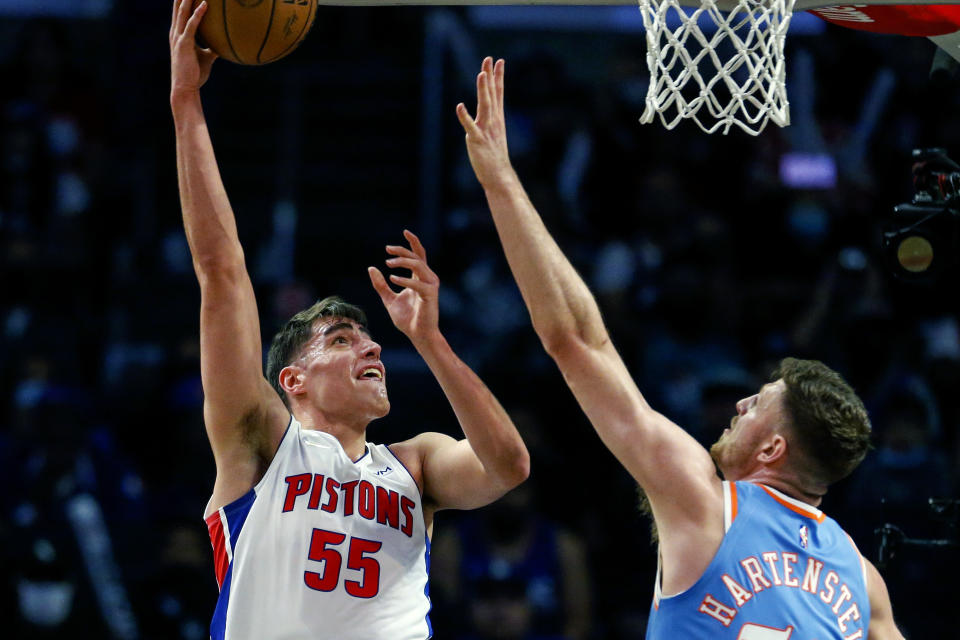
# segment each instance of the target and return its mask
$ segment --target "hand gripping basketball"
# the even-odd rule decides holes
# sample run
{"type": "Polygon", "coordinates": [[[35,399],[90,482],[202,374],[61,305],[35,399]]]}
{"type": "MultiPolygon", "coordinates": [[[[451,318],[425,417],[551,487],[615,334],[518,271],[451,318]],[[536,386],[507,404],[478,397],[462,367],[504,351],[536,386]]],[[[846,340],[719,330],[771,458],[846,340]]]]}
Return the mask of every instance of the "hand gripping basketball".
{"type": "Polygon", "coordinates": [[[216,52],[197,46],[195,38],[198,27],[207,11],[207,2],[201,2],[193,11],[191,0],[175,0],[173,4],[173,12],[169,34],[169,40],[171,55],[171,97],[183,92],[195,92],[205,83],[209,76],[213,62],[217,57],[216,52]]]}

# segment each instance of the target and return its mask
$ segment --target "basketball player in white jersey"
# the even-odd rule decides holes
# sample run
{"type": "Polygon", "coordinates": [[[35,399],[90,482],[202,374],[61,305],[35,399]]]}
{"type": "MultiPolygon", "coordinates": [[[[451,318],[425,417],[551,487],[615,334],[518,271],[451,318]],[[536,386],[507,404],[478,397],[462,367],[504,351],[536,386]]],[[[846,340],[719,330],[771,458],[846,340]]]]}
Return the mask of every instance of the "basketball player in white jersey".
{"type": "Polygon", "coordinates": [[[731,426],[708,452],[683,430],[647,404],[611,342],[595,300],[546,229],[510,164],[504,120],[504,63],[487,58],[477,79],[478,105],[475,119],[461,103],[457,108],[472,166],[485,192],[501,242],[537,332],[601,439],[646,493],[659,535],[660,566],[647,638],[728,638],[732,640],[885,639],[902,638],[894,623],[887,590],[878,571],[861,557],[842,530],[816,508],[830,483],[849,473],[863,458],[869,443],[869,421],[861,402],[841,378],[820,363],[787,359],[773,381],[753,396],[739,402],[731,426]]]}
{"type": "Polygon", "coordinates": [[[410,277],[389,276],[402,291],[393,290],[379,270],[370,267],[369,276],[396,326],[409,338],[436,377],[453,408],[467,439],[459,440],[437,433],[425,433],[388,447],[366,443],[366,426],[390,410],[379,346],[368,333],[361,310],[332,297],[292,317],[275,339],[268,360],[269,382],[264,378],[258,313],[232,211],[220,177],[198,92],[208,77],[216,55],[195,45],[195,34],[207,5],[192,10],[192,0],[175,0],[170,32],[172,79],[170,98],[176,133],[179,185],[184,225],[201,291],[201,371],[204,394],[204,419],[216,465],[216,479],[205,516],[214,547],[220,595],[211,627],[211,637],[232,639],[423,640],[431,636],[427,579],[433,513],[444,508],[470,509],[489,504],[523,481],[529,473],[529,455],[511,420],[479,378],[453,352],[438,329],[438,278],[426,264],[425,252],[415,234],[404,232],[409,247],[388,246],[388,266],[411,271],[410,277]]]}

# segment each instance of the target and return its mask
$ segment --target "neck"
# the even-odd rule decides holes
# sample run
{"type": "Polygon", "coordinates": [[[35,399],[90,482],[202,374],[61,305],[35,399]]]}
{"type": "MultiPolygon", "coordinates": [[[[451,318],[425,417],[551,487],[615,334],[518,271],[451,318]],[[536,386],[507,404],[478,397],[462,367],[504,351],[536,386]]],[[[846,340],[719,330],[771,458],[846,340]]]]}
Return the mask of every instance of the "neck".
{"type": "Polygon", "coordinates": [[[768,469],[764,469],[743,479],[763,484],[773,488],[791,497],[818,508],[826,492],[826,486],[817,486],[803,483],[800,479],[786,476],[768,469]]]}
{"type": "Polygon", "coordinates": [[[335,437],[340,443],[344,451],[351,460],[356,460],[366,452],[366,430],[367,422],[352,422],[344,420],[332,419],[317,411],[313,411],[299,406],[293,412],[295,417],[304,429],[321,431],[335,437]]]}

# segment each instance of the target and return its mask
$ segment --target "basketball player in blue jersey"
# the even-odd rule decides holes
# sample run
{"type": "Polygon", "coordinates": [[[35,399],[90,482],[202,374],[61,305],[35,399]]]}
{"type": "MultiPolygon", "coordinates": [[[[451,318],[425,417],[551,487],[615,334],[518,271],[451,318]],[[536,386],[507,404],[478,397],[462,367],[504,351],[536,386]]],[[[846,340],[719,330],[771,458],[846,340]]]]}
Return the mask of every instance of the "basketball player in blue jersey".
{"type": "Polygon", "coordinates": [[[438,328],[438,278],[427,264],[424,249],[415,234],[404,232],[409,247],[389,246],[387,266],[411,271],[410,277],[389,276],[400,292],[394,290],[373,266],[368,273],[394,324],[409,338],[434,374],[455,412],[466,440],[429,432],[387,447],[366,442],[367,425],[390,410],[380,347],[369,335],[362,310],[331,297],[295,315],[277,335],[268,355],[268,380],[264,378],[258,312],[231,208],[222,183],[202,109],[199,91],[209,75],[215,54],[197,47],[194,37],[207,5],[192,10],[192,0],[175,1],[170,32],[172,79],[170,98],[176,132],[178,172],[183,221],[201,291],[200,332],[205,424],[216,464],[216,478],[205,517],[211,535],[220,594],[209,635],[214,639],[424,640],[431,636],[427,585],[429,542],[434,512],[446,508],[469,509],[489,504],[523,481],[530,470],[527,450],[508,416],[479,378],[454,354],[438,328]]]}
{"type": "Polygon", "coordinates": [[[841,377],[819,362],[784,359],[772,382],[738,404],[730,426],[708,453],[687,433],[648,405],[611,342],[594,298],[546,229],[510,164],[503,111],[504,63],[487,58],[477,79],[478,105],[475,119],[461,103],[457,108],[472,166],[485,192],[502,245],[537,332],[601,439],[646,493],[659,535],[659,569],[646,637],[658,640],[701,638],[743,640],[902,639],[894,623],[888,593],[879,572],[863,558],[840,527],[817,508],[829,485],[851,472],[867,452],[871,425],[861,402],[841,377]]]}

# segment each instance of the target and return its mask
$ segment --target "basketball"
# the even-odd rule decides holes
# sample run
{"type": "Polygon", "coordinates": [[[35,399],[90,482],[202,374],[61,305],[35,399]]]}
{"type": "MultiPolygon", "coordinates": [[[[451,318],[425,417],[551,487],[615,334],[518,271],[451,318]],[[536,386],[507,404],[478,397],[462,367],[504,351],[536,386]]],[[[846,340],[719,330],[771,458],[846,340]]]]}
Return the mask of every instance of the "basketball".
{"type": "MultiPolygon", "coordinates": [[[[302,41],[310,30],[317,11],[317,0],[208,0],[207,12],[199,26],[198,35],[199,44],[210,48],[222,58],[244,65],[262,65],[281,59],[293,51],[302,41]]],[[[202,0],[193,0],[194,9],[202,0]]]]}

